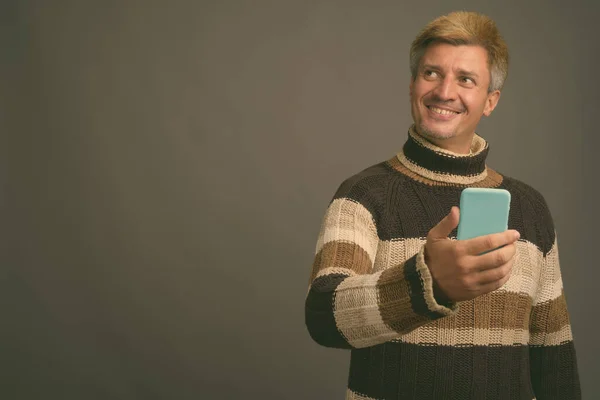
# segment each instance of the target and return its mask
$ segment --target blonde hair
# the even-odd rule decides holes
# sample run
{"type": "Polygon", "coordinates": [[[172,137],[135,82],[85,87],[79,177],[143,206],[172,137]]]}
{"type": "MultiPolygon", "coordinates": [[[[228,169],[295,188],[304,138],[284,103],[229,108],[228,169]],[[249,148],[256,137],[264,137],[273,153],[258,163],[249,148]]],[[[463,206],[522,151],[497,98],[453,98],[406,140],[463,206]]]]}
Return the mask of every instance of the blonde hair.
{"type": "Polygon", "coordinates": [[[460,11],[439,17],[427,24],[413,42],[410,49],[410,65],[412,80],[416,79],[418,69],[420,61],[428,46],[434,43],[447,43],[453,45],[477,45],[482,47],[486,50],[488,57],[488,66],[490,70],[490,84],[488,88],[489,92],[502,89],[507,76],[509,59],[508,48],[504,40],[501,36],[494,21],[487,16],[473,12],[460,11]]]}

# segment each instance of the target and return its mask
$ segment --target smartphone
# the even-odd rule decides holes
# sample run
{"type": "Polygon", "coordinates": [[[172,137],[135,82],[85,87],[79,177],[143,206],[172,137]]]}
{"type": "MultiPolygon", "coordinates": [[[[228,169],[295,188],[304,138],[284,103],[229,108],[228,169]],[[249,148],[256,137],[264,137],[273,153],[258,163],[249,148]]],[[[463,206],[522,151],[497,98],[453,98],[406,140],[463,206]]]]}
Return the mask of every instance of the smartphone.
{"type": "Polygon", "coordinates": [[[467,188],[462,191],[460,198],[460,214],[459,223],[457,231],[457,240],[464,240],[490,234],[503,232],[508,229],[508,220],[510,208],[511,195],[509,191],[502,189],[480,188],[467,188]]]}

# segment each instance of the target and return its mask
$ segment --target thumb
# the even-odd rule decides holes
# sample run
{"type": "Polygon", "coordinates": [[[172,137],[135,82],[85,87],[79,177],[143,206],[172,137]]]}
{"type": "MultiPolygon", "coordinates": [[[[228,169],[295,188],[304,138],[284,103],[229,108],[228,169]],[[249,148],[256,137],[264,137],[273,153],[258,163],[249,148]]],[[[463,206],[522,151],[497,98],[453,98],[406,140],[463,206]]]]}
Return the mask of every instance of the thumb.
{"type": "Polygon", "coordinates": [[[458,225],[459,221],[460,211],[458,207],[453,206],[449,214],[442,219],[437,225],[430,230],[429,234],[431,239],[446,239],[450,234],[458,225]]]}

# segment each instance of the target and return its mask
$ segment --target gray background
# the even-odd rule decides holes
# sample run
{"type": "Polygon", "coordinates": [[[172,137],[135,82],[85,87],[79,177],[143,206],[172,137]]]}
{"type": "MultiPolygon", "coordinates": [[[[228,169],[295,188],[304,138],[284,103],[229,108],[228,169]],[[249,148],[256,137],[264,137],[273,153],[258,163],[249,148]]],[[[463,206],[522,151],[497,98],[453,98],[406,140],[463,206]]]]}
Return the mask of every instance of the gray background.
{"type": "Polygon", "coordinates": [[[598,89],[597,1],[420,2],[380,1],[40,1],[1,2],[2,45],[1,158],[0,381],[0,397],[8,399],[271,399],[344,398],[349,352],[322,348],[311,341],[304,327],[303,304],[319,226],[328,202],[342,179],[396,153],[404,143],[410,119],[408,96],[408,47],[420,28],[436,16],[458,9],[478,10],[493,17],[507,40],[512,58],[509,77],[496,112],[477,129],[491,143],[490,165],[539,189],[548,201],[558,229],[562,266],[585,399],[599,398],[597,297],[598,267],[596,228],[600,222],[593,198],[597,197],[598,89]]]}

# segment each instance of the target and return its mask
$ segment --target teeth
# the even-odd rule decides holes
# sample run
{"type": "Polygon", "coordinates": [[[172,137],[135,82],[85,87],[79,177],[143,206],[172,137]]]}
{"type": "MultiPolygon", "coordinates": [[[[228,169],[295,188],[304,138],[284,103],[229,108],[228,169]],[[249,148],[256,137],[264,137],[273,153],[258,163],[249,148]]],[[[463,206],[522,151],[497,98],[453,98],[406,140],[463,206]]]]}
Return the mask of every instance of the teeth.
{"type": "Polygon", "coordinates": [[[438,108],[434,107],[430,107],[431,110],[439,114],[444,115],[446,115],[459,114],[456,112],[445,110],[438,108]]]}

